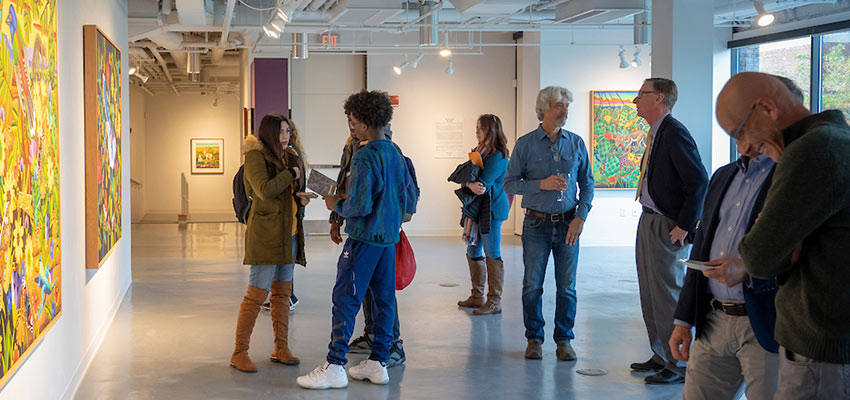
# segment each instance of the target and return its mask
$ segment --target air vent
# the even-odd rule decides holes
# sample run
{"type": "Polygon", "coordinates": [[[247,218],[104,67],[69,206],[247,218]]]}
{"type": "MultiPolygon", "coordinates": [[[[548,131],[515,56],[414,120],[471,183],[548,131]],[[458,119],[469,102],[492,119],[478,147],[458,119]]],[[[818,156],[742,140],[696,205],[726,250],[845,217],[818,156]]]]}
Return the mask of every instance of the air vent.
{"type": "Polygon", "coordinates": [[[380,25],[403,11],[401,3],[397,1],[377,0],[358,0],[354,2],[347,0],[340,0],[331,10],[332,18],[327,22],[330,24],[351,24],[380,25]]]}

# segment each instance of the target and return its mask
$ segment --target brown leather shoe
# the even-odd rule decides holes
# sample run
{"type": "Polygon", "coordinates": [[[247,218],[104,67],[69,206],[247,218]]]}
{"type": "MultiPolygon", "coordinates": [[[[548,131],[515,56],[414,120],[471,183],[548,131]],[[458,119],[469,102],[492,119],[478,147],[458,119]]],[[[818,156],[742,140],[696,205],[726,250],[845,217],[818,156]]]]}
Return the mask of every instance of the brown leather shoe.
{"type": "Polygon", "coordinates": [[[230,362],[231,367],[244,372],[256,372],[257,368],[248,355],[248,350],[251,336],[259,310],[268,293],[267,291],[250,286],[248,286],[247,292],[242,301],[237,319],[235,338],[235,345],[230,362]]]}
{"type": "Polygon", "coordinates": [[[487,257],[486,260],[488,285],[487,302],[482,306],[471,313],[477,315],[481,315],[498,314],[502,312],[501,299],[504,277],[504,270],[503,263],[500,259],[487,257]]]}
{"type": "Polygon", "coordinates": [[[532,360],[538,360],[542,359],[542,344],[534,340],[528,340],[528,344],[525,353],[524,358],[532,360]]]}
{"type": "Polygon", "coordinates": [[[290,298],[292,291],[292,281],[287,282],[272,282],[271,286],[270,307],[270,311],[275,337],[275,349],[270,356],[270,361],[288,365],[298,365],[301,361],[291,353],[288,347],[288,337],[290,298]]]}
{"type": "Polygon", "coordinates": [[[576,353],[569,342],[565,341],[561,341],[557,343],[556,356],[559,361],[576,361],[576,353]]]}
{"type": "Polygon", "coordinates": [[[485,303],[484,296],[484,287],[486,279],[486,269],[484,259],[474,260],[467,255],[467,259],[470,271],[470,275],[472,284],[471,294],[467,299],[458,301],[458,307],[475,308],[481,307],[485,303]]]}

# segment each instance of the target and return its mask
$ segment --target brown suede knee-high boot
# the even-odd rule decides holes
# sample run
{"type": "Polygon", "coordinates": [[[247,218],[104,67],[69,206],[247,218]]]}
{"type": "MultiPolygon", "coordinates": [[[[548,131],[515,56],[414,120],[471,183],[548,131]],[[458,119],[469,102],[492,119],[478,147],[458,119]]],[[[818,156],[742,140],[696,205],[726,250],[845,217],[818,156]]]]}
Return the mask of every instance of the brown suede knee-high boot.
{"type": "Polygon", "coordinates": [[[471,294],[466,300],[458,301],[457,306],[475,308],[480,307],[485,303],[484,296],[484,287],[486,280],[486,276],[487,272],[485,267],[485,263],[483,259],[474,260],[467,255],[467,259],[469,267],[472,285],[471,294]]]}
{"type": "Polygon", "coordinates": [[[487,257],[486,261],[488,281],[488,286],[487,301],[484,305],[477,309],[473,310],[473,314],[480,315],[497,314],[502,312],[501,303],[501,299],[504,277],[504,272],[503,263],[500,259],[487,257]]]}
{"type": "Polygon", "coordinates": [[[270,307],[270,311],[275,337],[275,349],[270,358],[271,361],[289,365],[298,365],[301,361],[291,353],[288,347],[288,342],[290,297],[292,293],[292,281],[287,282],[272,282],[271,286],[270,307]]]}
{"type": "Polygon", "coordinates": [[[268,291],[254,287],[248,286],[247,292],[241,303],[237,321],[235,337],[235,347],[230,362],[232,367],[243,372],[256,372],[257,368],[248,356],[248,352],[250,339],[260,307],[268,295],[268,291]]]}

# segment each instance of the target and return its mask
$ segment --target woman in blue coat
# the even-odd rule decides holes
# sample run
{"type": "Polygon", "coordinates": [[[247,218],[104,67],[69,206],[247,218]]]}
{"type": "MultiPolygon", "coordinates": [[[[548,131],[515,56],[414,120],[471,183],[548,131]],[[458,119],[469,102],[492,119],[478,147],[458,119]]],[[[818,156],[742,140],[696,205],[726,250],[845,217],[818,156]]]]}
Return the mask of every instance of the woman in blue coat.
{"type": "Polygon", "coordinates": [[[478,180],[465,183],[464,186],[479,196],[486,196],[483,200],[489,200],[489,218],[479,216],[478,220],[465,219],[464,238],[467,243],[467,257],[472,283],[471,295],[467,299],[458,302],[458,306],[475,308],[472,313],[478,315],[501,314],[501,297],[503,284],[504,270],[500,252],[501,224],[509,217],[509,202],[503,187],[503,183],[508,163],[507,141],[502,128],[501,120],[493,114],[484,114],[479,117],[476,124],[476,137],[479,145],[472,151],[478,153],[483,161],[483,168],[478,180]],[[484,283],[489,284],[486,303],[484,297],[484,283]]]}

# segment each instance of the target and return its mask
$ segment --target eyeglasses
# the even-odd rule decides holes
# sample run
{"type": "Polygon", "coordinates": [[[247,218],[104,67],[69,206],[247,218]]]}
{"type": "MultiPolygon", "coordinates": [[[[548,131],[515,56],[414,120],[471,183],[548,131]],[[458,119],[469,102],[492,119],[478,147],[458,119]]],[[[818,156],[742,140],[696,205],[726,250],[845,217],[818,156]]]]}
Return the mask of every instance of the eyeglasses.
{"type": "Polygon", "coordinates": [[[645,94],[654,93],[660,93],[657,91],[639,91],[637,96],[636,97],[636,98],[640,98],[641,97],[645,94]]]}
{"type": "Polygon", "coordinates": [[[742,121],[734,131],[730,133],[731,138],[735,140],[740,140],[740,132],[752,114],[756,107],[756,104],[753,104],[753,105],[745,117],[742,121]]]}

